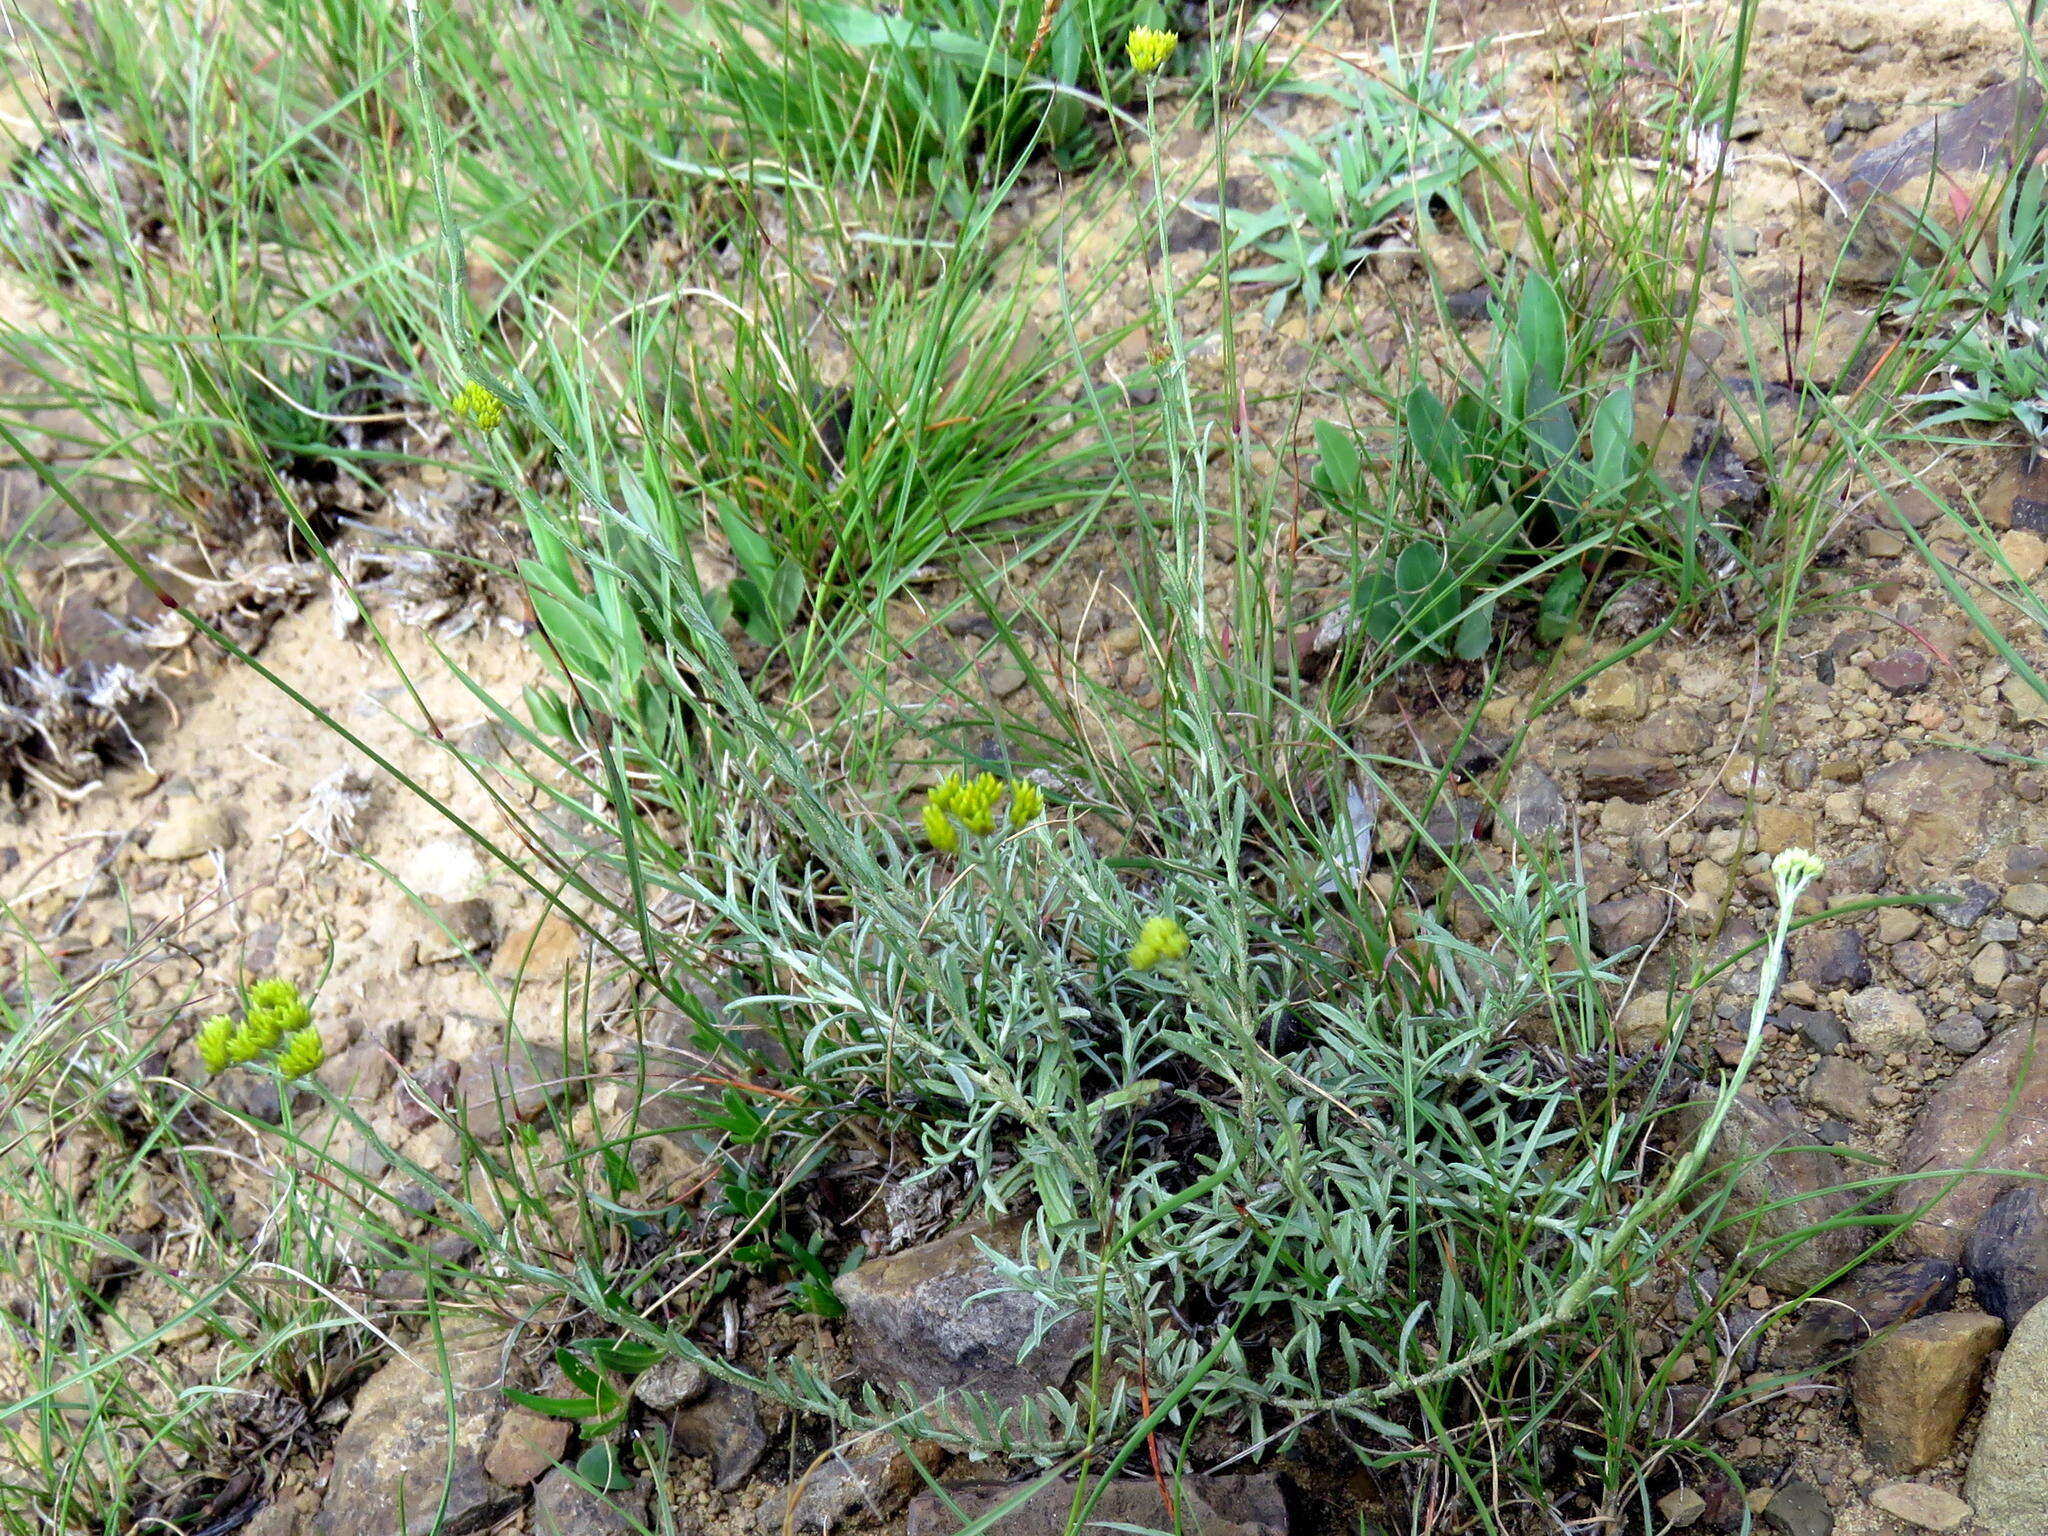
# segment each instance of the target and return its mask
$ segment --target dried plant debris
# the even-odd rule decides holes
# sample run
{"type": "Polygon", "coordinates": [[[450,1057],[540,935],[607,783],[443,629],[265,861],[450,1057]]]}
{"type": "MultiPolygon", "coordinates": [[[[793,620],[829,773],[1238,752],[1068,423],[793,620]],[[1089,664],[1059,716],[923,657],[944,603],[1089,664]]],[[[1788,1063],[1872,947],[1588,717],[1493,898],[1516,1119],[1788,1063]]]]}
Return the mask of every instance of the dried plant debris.
{"type": "Polygon", "coordinates": [[[502,498],[493,487],[463,474],[446,474],[429,483],[425,478],[405,478],[391,486],[380,521],[358,525],[335,555],[343,579],[330,582],[337,633],[346,635],[361,618],[359,598],[386,602],[402,624],[459,634],[504,615],[505,597],[510,589],[503,575],[519,558],[502,498]]]}
{"type": "Polygon", "coordinates": [[[222,633],[243,651],[252,653],[261,647],[279,617],[303,603],[319,587],[323,568],[312,562],[276,561],[252,567],[231,564],[226,575],[211,578],[180,570],[174,572],[191,586],[192,595],[180,606],[140,632],[138,638],[147,648],[176,651],[189,644],[201,631],[201,623],[222,633]]]}
{"type": "Polygon", "coordinates": [[[358,764],[347,764],[315,783],[308,793],[306,807],[287,833],[303,833],[328,857],[351,853],[357,841],[358,821],[368,805],[374,779],[368,768],[358,764]]]}
{"type": "Polygon", "coordinates": [[[130,726],[129,715],[157,690],[147,676],[123,664],[78,663],[60,670],[36,661],[0,671],[0,769],[10,781],[29,780],[65,799],[79,799],[96,787],[104,760],[124,746],[147,762],[147,755],[130,726]]]}

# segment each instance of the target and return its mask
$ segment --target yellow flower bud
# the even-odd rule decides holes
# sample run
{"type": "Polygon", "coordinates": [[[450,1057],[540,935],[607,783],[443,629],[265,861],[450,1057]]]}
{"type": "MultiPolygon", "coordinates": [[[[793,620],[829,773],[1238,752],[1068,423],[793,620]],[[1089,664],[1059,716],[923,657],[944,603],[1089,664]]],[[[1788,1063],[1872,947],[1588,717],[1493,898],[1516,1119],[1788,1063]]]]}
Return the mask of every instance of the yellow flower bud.
{"type": "Polygon", "coordinates": [[[479,382],[468,381],[450,402],[450,411],[457,419],[471,424],[485,432],[493,431],[502,423],[504,416],[504,404],[493,392],[479,382]]]}
{"type": "Polygon", "coordinates": [[[1171,916],[1156,916],[1146,920],[1141,929],[1138,942],[1130,952],[1129,961],[1133,968],[1148,971],[1163,961],[1178,960],[1188,955],[1191,941],[1184,927],[1171,916]]]}
{"type": "Polygon", "coordinates": [[[1040,816],[1045,808],[1043,795],[1036,785],[1027,780],[1016,780],[1011,784],[1011,801],[1008,818],[1012,827],[1021,828],[1040,816]]]}
{"type": "Polygon", "coordinates": [[[309,1026],[294,1033],[274,1061],[280,1074],[288,1079],[301,1077],[317,1069],[326,1060],[323,1042],[316,1028],[309,1026]]]}
{"type": "Polygon", "coordinates": [[[922,825],[926,840],[934,850],[945,853],[957,852],[960,846],[959,834],[946,813],[934,799],[925,805],[922,812],[922,825]]]}
{"type": "Polygon", "coordinates": [[[1132,28],[1127,38],[1127,53],[1133,69],[1140,75],[1149,75],[1156,72],[1173,53],[1179,40],[1178,33],[1140,26],[1132,28]]]}
{"type": "Polygon", "coordinates": [[[222,1014],[209,1019],[202,1024],[195,1036],[195,1045],[203,1065],[209,1073],[218,1075],[230,1065],[230,1045],[235,1026],[228,1015],[222,1014]]]}

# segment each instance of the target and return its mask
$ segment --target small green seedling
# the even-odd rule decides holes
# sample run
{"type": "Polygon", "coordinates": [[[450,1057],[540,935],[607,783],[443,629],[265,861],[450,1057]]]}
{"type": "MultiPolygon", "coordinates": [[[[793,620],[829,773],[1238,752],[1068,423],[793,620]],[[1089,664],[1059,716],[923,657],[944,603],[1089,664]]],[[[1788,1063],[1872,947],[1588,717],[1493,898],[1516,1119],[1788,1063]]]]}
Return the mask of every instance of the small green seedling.
{"type": "MultiPolygon", "coordinates": [[[[1403,399],[1399,454],[1420,474],[1369,477],[1352,434],[1326,421],[1314,428],[1321,455],[1312,483],[1329,506],[1369,517],[1380,485],[1421,490],[1422,503],[1409,525],[1431,531],[1401,540],[1357,585],[1353,603],[1368,633],[1383,644],[1411,645],[1418,654],[1477,659],[1492,645],[1496,590],[1505,574],[1552,556],[1584,537],[1590,523],[1622,514],[1654,487],[1635,437],[1633,379],[1613,387],[1585,416],[1561,387],[1573,370],[1565,310],[1554,286],[1534,273],[1524,283],[1511,328],[1505,326],[1483,386],[1465,388],[1448,405],[1425,385],[1416,384],[1403,399]]],[[[1536,633],[1546,644],[1563,637],[1588,580],[1581,564],[1562,564],[1542,582],[1536,633]]]]}

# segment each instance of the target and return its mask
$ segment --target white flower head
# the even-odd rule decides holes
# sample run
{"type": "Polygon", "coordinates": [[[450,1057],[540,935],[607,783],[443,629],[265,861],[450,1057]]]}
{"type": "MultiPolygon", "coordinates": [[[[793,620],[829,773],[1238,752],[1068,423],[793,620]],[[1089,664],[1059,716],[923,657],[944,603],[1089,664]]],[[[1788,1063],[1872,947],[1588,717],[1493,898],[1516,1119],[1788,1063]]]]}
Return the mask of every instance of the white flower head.
{"type": "Polygon", "coordinates": [[[1772,873],[1782,902],[1789,903],[1824,871],[1825,865],[1821,858],[1807,849],[1789,846],[1775,857],[1772,864],[1772,873]]]}

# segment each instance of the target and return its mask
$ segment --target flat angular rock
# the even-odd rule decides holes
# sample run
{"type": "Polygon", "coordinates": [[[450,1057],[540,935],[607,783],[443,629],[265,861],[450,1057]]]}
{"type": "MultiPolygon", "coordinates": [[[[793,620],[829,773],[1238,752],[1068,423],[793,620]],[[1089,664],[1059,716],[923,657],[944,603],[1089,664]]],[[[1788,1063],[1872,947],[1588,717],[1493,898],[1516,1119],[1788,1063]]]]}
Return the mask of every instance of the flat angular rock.
{"type": "Polygon", "coordinates": [[[928,1470],[936,1465],[943,1454],[937,1446],[921,1441],[906,1449],[884,1432],[878,1432],[838,1445],[807,1477],[780,1497],[770,1497],[758,1510],[755,1523],[762,1536],[778,1536],[788,1527],[800,1532],[831,1532],[853,1519],[887,1521],[900,1511],[922,1480],[915,1463],[921,1461],[928,1470]]]}
{"type": "Polygon", "coordinates": [[[1825,1495],[1820,1488],[1809,1482],[1796,1481],[1785,1484],[1773,1494],[1763,1513],[1764,1524],[1781,1536],[1832,1536],[1834,1520],[1825,1495]]]}
{"type": "Polygon", "coordinates": [[[424,904],[427,910],[419,921],[419,936],[415,952],[415,963],[424,966],[476,955],[490,949],[496,939],[496,919],[490,904],[480,897],[446,902],[427,897],[424,904]]]}
{"type": "Polygon", "coordinates": [[[1511,840],[1511,833],[1534,843],[1564,833],[1570,822],[1569,811],[1557,783],[1541,768],[1525,762],[1514,769],[1500,803],[1496,831],[1498,840],[1511,840]]]}
{"type": "Polygon", "coordinates": [[[1663,896],[1640,895],[1619,898],[1595,904],[1587,910],[1594,946],[1605,957],[1650,944],[1665,929],[1669,905],[1663,896]]]}
{"type": "Polygon", "coordinates": [[[538,1118],[550,1104],[568,1095],[572,1085],[562,1052],[514,1037],[504,1044],[481,1050],[461,1064],[455,1087],[455,1109],[472,1134],[482,1143],[502,1142],[512,1135],[518,1125],[538,1118]]]}
{"type": "MultiPolygon", "coordinates": [[[[2037,1048],[2035,1024],[2026,1021],[2004,1030],[1982,1051],[1961,1066],[1929,1099],[1908,1137],[1899,1159],[1899,1172],[1908,1174],[1973,1167],[2037,1174],[2048,1173],[2048,1030],[2041,1031],[2037,1048]]],[[[1999,1196],[2020,1181],[2000,1172],[1966,1174],[1942,1197],[1943,1180],[1931,1177],[1900,1184],[1892,1208],[1903,1213],[1942,1196],[1903,1238],[1908,1250],[1959,1260],[1969,1236],[1999,1196]]]]}
{"type": "MultiPolygon", "coordinates": [[[[1847,1181],[1844,1167],[1836,1155],[1812,1145],[1812,1135],[1747,1094],[1739,1094],[1714,1142],[1706,1168],[1732,1174],[1735,1184],[1710,1241],[1730,1259],[1757,1255],[1774,1241],[1850,1213],[1855,1207],[1850,1195],[1837,1187],[1847,1181]]],[[[1774,1254],[1758,1271],[1759,1281],[1778,1291],[1801,1291],[1817,1285],[1852,1261],[1862,1248],[1856,1230],[1849,1227],[1835,1227],[1811,1234],[1774,1254]]],[[[1683,1106],[1672,1116],[1678,1133],[1689,1138],[1704,1124],[1709,1105],[1704,1098],[1683,1106]]]]}
{"type": "Polygon", "coordinates": [[[1971,1506],[1950,1492],[1930,1484],[1907,1482],[1882,1485],[1870,1492],[1870,1503],[1875,1507],[1915,1527],[1939,1533],[1956,1531],[1972,1514],[1971,1506]]]}
{"type": "Polygon", "coordinates": [[[1867,986],[1872,978],[1872,970],[1865,952],[1862,935],[1853,928],[1835,926],[1805,930],[1793,942],[1793,968],[1795,976],[1822,990],[1841,988],[1854,989],[1867,986]]]}
{"type": "MultiPolygon", "coordinates": [[[[1075,1528],[1072,1523],[1075,1489],[1071,1482],[1053,1481],[988,1527],[985,1536],[1080,1536],[1116,1536],[1115,1527],[1171,1532],[1177,1527],[1152,1479],[1121,1479],[1104,1486],[1087,1522],[1075,1528]]],[[[1181,1479],[1176,1486],[1179,1536],[1287,1536],[1290,1518],[1276,1479],[1270,1476],[1197,1476],[1181,1479]]],[[[952,1507],[935,1493],[926,1491],[911,1501],[905,1536],[953,1536],[1022,1493],[1027,1483],[971,1483],[945,1490],[952,1507]]]]}
{"type": "MultiPolygon", "coordinates": [[[[2015,162],[2015,152],[2030,157],[2040,148],[2043,99],[2040,84],[2025,76],[1992,86],[1968,102],[1927,119],[1854,157],[1834,186],[1854,223],[1844,254],[1842,276],[1857,282],[1886,282],[1909,252],[1934,260],[1939,246],[1918,230],[1922,219],[1950,233],[1983,227],[1988,205],[2015,162]]],[[[1830,218],[1840,220],[1842,209],[1829,199],[1830,218]]]]}
{"type": "Polygon", "coordinates": [[[713,1381],[700,1398],[675,1413],[671,1421],[676,1447],[687,1454],[708,1459],[713,1489],[726,1493],[739,1486],[759,1464],[769,1446],[769,1436],[761,1418],[759,1400],[751,1393],[727,1381],[713,1381]]]}
{"type": "Polygon", "coordinates": [[[2000,1358],[1969,1464],[1964,1491],[1986,1531],[2003,1536],[2048,1536],[2048,1383],[2048,1303],[2034,1307],[2014,1329],[2000,1358]]]}
{"type": "Polygon", "coordinates": [[[234,846],[237,830],[229,816],[219,808],[191,798],[174,800],[143,846],[144,857],[161,862],[180,862],[234,846]]]}
{"type": "Polygon", "coordinates": [[[492,1523],[519,1503],[519,1495],[488,1477],[483,1459],[506,1408],[499,1386],[504,1333],[493,1329],[448,1338],[444,1371],[430,1339],[412,1349],[420,1364],[401,1357],[380,1368],[360,1389],[333,1451],[333,1466],[321,1507],[310,1523],[311,1536],[464,1536],[492,1523]],[[451,1448],[449,1405],[454,1409],[451,1448]]]}
{"type": "Polygon", "coordinates": [[[1998,771],[1973,754],[1949,748],[1921,752],[1870,774],[1865,781],[1864,808],[1883,824],[1893,851],[1894,868],[1909,880],[1928,873],[1950,874],[1976,861],[1987,851],[2003,805],[2002,779],[1998,771]]]}
{"type": "Polygon", "coordinates": [[[929,1406],[950,1392],[974,1391],[1008,1404],[1064,1385],[1075,1364],[1091,1345],[1092,1320],[1075,1312],[1054,1321],[1034,1348],[1031,1343],[1045,1305],[1036,1297],[1009,1287],[980,1245],[1014,1252],[1022,1229],[973,1223],[926,1244],[864,1263],[835,1282],[834,1290],[847,1309],[848,1332],[856,1365],[867,1378],[883,1388],[901,1388],[914,1401],[929,1406]]]}
{"type": "Polygon", "coordinates": [[[1580,777],[1582,791],[1588,799],[1619,799],[1636,802],[1652,799],[1678,787],[1681,775],[1669,757],[1637,749],[1620,747],[1598,747],[1588,752],[1581,768],[1580,777]]]}
{"type": "Polygon", "coordinates": [[[2033,1180],[2007,1190],[1995,1199],[1966,1241],[1963,1263],[1980,1304],[2011,1327],[2048,1296],[2048,1185],[2033,1180]]]}
{"type": "Polygon", "coordinates": [[[1948,1312],[1915,1318],[1872,1340],[1857,1357],[1853,1370],[1853,1398],[1863,1445],[1881,1467],[1895,1473],[1918,1472],[1945,1457],[1967,1412],[1974,1403],[1987,1359],[2003,1340],[2005,1327],[1997,1318],[1981,1312],[1948,1312]]]}
{"type": "Polygon", "coordinates": [[[1924,1313],[1945,1311],[1954,1301],[1960,1276],[1956,1265],[1937,1257],[1897,1262],[1874,1262],[1863,1266],[1842,1281],[1805,1303],[1773,1354],[1774,1362],[1783,1369],[1804,1369],[1833,1362],[1880,1331],[1924,1313]]]}
{"type": "Polygon", "coordinates": [[[648,1485],[642,1479],[603,1495],[595,1493],[571,1476],[567,1469],[557,1467],[543,1478],[535,1490],[529,1525],[532,1536],[632,1536],[646,1530],[649,1501],[648,1485]]]}
{"type": "Polygon", "coordinates": [[[1876,1114],[1872,1093],[1876,1085],[1874,1079],[1859,1066],[1842,1056],[1831,1055],[1823,1058],[1809,1078],[1804,1089],[1806,1100],[1818,1109],[1858,1124],[1868,1123],[1876,1114]]]}

